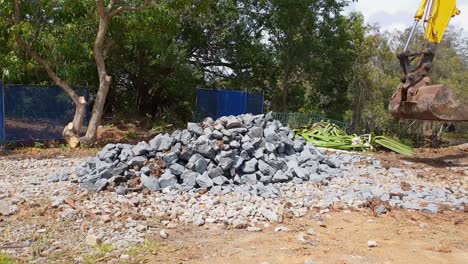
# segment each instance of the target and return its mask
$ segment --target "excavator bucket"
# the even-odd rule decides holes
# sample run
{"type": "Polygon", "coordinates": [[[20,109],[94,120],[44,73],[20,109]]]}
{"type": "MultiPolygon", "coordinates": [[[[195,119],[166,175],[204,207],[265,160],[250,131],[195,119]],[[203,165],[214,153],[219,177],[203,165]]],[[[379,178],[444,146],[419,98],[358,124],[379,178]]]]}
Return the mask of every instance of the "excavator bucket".
{"type": "Polygon", "coordinates": [[[401,84],[393,95],[389,106],[389,110],[392,115],[397,118],[409,119],[426,120],[457,121],[468,121],[468,105],[460,103],[455,99],[453,91],[446,86],[441,84],[434,85],[430,85],[430,79],[426,77],[414,86],[409,88],[406,101],[401,101],[401,96],[403,84],[401,84]]]}

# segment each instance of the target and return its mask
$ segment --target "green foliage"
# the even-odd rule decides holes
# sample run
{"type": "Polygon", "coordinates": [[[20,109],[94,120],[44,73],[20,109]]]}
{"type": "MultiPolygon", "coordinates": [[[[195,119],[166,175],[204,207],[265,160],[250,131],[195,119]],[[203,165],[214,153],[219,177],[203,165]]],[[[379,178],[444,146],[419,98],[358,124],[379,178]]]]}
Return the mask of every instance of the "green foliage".
{"type": "Polygon", "coordinates": [[[379,146],[381,146],[403,155],[410,156],[414,154],[412,148],[388,137],[382,136],[374,136],[370,134],[367,134],[359,136],[355,134],[349,135],[334,124],[326,122],[319,122],[307,127],[301,128],[296,130],[296,136],[304,138],[308,142],[310,142],[316,146],[320,147],[347,150],[361,150],[361,151],[374,149],[379,146]]]}
{"type": "Polygon", "coordinates": [[[106,244],[100,244],[102,245],[97,245],[94,249],[95,252],[92,254],[88,255],[84,257],[84,263],[87,264],[101,263],[104,259],[107,253],[111,253],[113,250],[113,249],[112,245],[106,244]]]}
{"type": "Polygon", "coordinates": [[[20,263],[19,261],[5,253],[1,252],[0,253],[0,264],[11,264],[20,263]]]}
{"type": "MultiPolygon", "coordinates": [[[[389,99],[399,83],[400,68],[395,54],[402,49],[409,31],[388,33],[364,24],[363,15],[356,13],[343,15],[343,10],[350,1],[342,0],[243,0],[239,1],[219,0],[165,0],[155,2],[148,8],[139,12],[125,12],[113,18],[109,29],[105,48],[107,71],[113,78],[105,108],[106,114],[117,117],[153,119],[147,122],[147,127],[164,127],[169,123],[179,128],[192,118],[196,87],[231,89],[264,93],[272,111],[314,113],[352,123],[355,133],[408,134],[408,127],[416,128],[410,122],[393,120],[387,110],[389,99]]],[[[0,76],[6,83],[47,84],[51,82],[44,69],[18,48],[14,40],[14,33],[20,33],[25,41],[46,58],[60,77],[72,85],[90,87],[92,100],[99,84],[93,53],[93,46],[98,25],[95,1],[49,0],[22,0],[22,24],[14,26],[12,22],[14,8],[13,1],[3,1],[0,7],[0,76]]],[[[434,82],[447,84],[455,89],[460,98],[468,98],[468,41],[452,29],[446,33],[437,53],[432,74],[434,82]]],[[[417,51],[423,42],[420,31],[411,49],[417,51]]],[[[140,5],[142,1],[123,1],[129,5],[140,5]]],[[[29,103],[39,104],[33,100],[29,103]]]]}
{"type": "Polygon", "coordinates": [[[126,133],[125,138],[133,140],[133,139],[137,139],[138,138],[138,134],[134,132],[130,131],[126,133]]]}
{"type": "Polygon", "coordinates": [[[43,143],[39,142],[34,142],[34,148],[38,148],[41,149],[45,148],[45,145],[43,143]]]}

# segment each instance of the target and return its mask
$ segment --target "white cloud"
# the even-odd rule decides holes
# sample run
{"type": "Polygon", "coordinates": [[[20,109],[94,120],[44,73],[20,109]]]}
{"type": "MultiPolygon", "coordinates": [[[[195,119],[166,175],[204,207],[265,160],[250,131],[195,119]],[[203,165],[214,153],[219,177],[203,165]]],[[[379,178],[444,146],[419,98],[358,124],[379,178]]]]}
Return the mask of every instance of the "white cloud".
{"type": "MultiPolygon", "coordinates": [[[[345,11],[345,13],[356,11],[361,12],[364,16],[367,22],[373,24],[378,23],[382,28],[382,29],[391,31],[397,29],[401,30],[412,25],[414,15],[419,7],[420,1],[414,0],[359,0],[359,1],[351,4],[345,11]]],[[[464,0],[462,4],[460,0],[458,2],[458,7],[461,11],[460,15],[453,18],[449,24],[458,28],[463,28],[465,33],[468,35],[468,3],[464,0]]]]}

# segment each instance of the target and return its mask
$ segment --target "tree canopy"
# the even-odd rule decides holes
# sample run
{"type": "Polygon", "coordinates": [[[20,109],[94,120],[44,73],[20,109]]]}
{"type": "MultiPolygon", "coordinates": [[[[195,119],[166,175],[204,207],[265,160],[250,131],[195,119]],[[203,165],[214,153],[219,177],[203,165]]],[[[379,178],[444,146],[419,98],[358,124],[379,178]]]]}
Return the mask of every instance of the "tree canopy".
{"type": "MultiPolygon", "coordinates": [[[[111,86],[104,110],[106,114],[122,114],[136,116],[151,116],[156,120],[164,120],[171,123],[185,122],[192,117],[196,87],[221,88],[263,93],[270,104],[269,110],[295,112],[320,113],[329,117],[351,122],[356,130],[373,130],[388,131],[394,122],[387,112],[387,104],[399,81],[400,69],[395,55],[402,47],[408,31],[381,32],[377,26],[366,25],[360,13],[343,14],[343,10],[351,1],[339,0],[241,0],[237,1],[219,0],[162,0],[153,2],[147,8],[138,12],[124,12],[114,17],[108,28],[104,50],[108,76],[112,76],[111,86]]],[[[3,80],[8,83],[39,84],[53,84],[44,68],[19,48],[14,39],[15,33],[20,33],[26,42],[48,61],[59,77],[74,86],[85,86],[90,89],[93,101],[100,85],[96,69],[93,47],[99,24],[98,11],[94,0],[75,1],[69,0],[21,0],[24,18],[18,25],[11,22],[15,12],[13,1],[0,0],[0,43],[0,72],[3,80]]],[[[450,28],[439,49],[434,63],[433,78],[435,82],[447,83],[466,98],[468,75],[468,42],[456,31],[450,28]]],[[[116,1],[122,5],[142,5],[144,1],[116,1]]],[[[422,33],[418,34],[413,48],[419,48],[422,42],[422,33]]],[[[105,7],[110,1],[103,1],[105,7]]]]}

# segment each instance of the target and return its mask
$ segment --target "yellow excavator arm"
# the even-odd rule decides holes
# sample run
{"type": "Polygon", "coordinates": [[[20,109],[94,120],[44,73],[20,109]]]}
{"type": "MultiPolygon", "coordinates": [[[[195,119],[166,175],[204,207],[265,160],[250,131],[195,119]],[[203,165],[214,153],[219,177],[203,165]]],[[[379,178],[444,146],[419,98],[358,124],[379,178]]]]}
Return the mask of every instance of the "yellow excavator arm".
{"type": "Polygon", "coordinates": [[[416,13],[415,17],[415,21],[420,21],[425,15],[426,21],[425,37],[429,42],[435,43],[439,43],[442,39],[451,17],[455,16],[460,14],[460,10],[457,9],[456,4],[456,0],[423,0],[421,3],[419,8],[416,13]]]}
{"type": "Polygon", "coordinates": [[[434,57],[438,47],[448,26],[450,18],[461,13],[456,6],[456,0],[422,0],[420,6],[415,15],[415,20],[408,39],[402,53],[398,54],[398,57],[402,71],[401,82],[391,99],[389,106],[389,111],[394,117],[411,119],[432,120],[461,121],[468,121],[468,105],[460,103],[455,97],[452,90],[443,84],[436,85],[432,85],[429,75],[434,57]],[[423,20],[424,26],[424,35],[426,42],[425,48],[420,52],[413,53],[408,50],[414,36],[416,27],[421,20],[423,20]],[[421,58],[417,67],[413,67],[411,63],[417,57],[421,58]]]}

